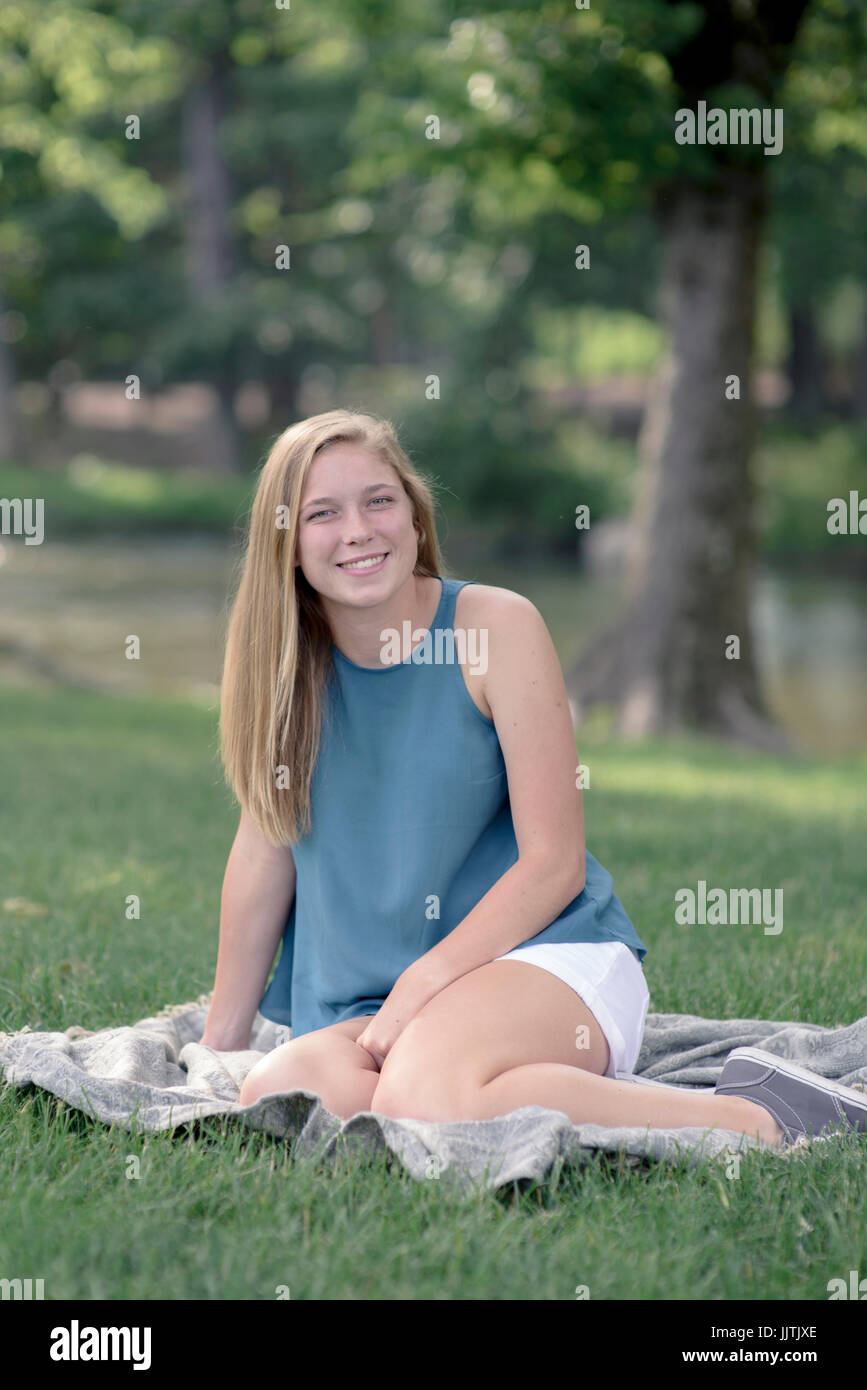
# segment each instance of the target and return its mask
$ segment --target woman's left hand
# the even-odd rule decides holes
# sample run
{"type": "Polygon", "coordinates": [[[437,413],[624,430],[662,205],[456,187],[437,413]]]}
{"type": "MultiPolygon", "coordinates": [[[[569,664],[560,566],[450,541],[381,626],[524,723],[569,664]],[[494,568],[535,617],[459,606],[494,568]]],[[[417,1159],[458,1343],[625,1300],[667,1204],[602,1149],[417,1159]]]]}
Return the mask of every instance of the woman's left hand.
{"type": "Polygon", "coordinates": [[[372,1056],[380,1070],[394,1043],[409,1023],[438,992],[443,986],[432,971],[421,965],[421,958],[400,975],[381,1008],[356,1040],[372,1056]]]}

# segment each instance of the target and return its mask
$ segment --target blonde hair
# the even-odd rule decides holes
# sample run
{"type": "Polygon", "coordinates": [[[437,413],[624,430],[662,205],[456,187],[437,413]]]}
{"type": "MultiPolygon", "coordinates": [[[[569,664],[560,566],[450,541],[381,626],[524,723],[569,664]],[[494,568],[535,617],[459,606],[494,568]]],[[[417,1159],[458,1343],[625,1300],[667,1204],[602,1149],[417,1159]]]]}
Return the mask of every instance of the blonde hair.
{"type": "Polygon", "coordinates": [[[310,787],[320,743],[323,696],[332,663],[332,632],[317,593],[295,563],[300,503],[314,456],[328,444],[346,441],[370,450],[394,468],[411,502],[413,519],[421,529],[415,576],[438,577],[443,568],[435,526],[435,501],[430,480],[418,472],[398,442],[390,421],[367,414],[339,409],[305,419],[288,428],[275,441],[261,472],[251,511],[240,580],[228,624],[221,690],[220,749],[226,779],[240,803],[272,845],[290,845],[311,829],[310,787]],[[289,519],[286,526],[277,524],[280,516],[289,519]]]}

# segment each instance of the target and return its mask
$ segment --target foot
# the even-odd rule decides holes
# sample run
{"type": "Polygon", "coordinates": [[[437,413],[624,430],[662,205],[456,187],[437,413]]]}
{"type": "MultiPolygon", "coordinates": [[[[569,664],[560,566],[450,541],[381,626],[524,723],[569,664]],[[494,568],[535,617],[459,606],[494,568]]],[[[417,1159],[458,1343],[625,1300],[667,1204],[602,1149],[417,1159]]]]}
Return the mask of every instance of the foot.
{"type": "Polygon", "coordinates": [[[726,1060],[714,1093],[730,1098],[749,1101],[768,1113],[781,1131],[783,1147],[789,1147],[812,1138],[838,1133],[849,1134],[867,1134],[867,1091],[857,1090],[822,1076],[786,1059],[756,1048],[743,1047],[732,1050],[726,1060]]]}

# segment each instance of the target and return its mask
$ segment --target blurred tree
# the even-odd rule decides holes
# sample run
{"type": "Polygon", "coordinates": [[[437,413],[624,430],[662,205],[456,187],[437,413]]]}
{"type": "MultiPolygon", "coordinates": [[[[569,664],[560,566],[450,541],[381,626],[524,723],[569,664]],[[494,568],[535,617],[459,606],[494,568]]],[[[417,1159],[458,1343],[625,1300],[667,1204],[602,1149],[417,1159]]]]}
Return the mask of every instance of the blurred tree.
{"type": "MultiPolygon", "coordinates": [[[[232,179],[220,146],[220,130],[225,112],[227,93],[227,75],[231,66],[226,48],[208,55],[205,72],[194,82],[184,100],[182,115],[182,149],[187,182],[188,211],[183,223],[186,234],[190,308],[195,313],[207,315],[212,308],[219,310],[225,304],[239,264],[231,228],[232,179]]],[[[240,381],[233,359],[219,367],[213,376],[219,403],[220,427],[216,437],[223,453],[214,460],[218,471],[236,471],[243,467],[241,440],[234,404],[240,381]]]]}
{"type": "MultiPolygon", "coordinates": [[[[683,168],[654,188],[665,251],[659,302],[671,343],[648,408],[640,444],[643,466],[635,515],[636,543],[629,574],[630,602],[622,619],[578,659],[567,684],[580,711],[600,702],[615,707],[621,733],[644,734],[688,726],[779,749],[787,743],[768,716],[758,683],[749,601],[755,549],[753,483],[750,468],[757,422],[751,382],[758,264],[768,200],[768,159],[762,144],[709,144],[713,169],[683,168]],[[733,638],[740,644],[734,660],[728,649],[733,638]],[[726,387],[734,378],[739,385],[736,398],[726,387]]],[[[793,0],[784,8],[772,0],[704,0],[697,32],[669,56],[679,110],[750,108],[774,110],[807,0],[793,0]]],[[[667,0],[675,10],[684,0],[667,0]]]]}
{"type": "Polygon", "coordinates": [[[11,347],[8,325],[11,320],[8,318],[0,279],[0,458],[14,458],[19,452],[21,445],[15,401],[16,370],[14,357],[11,347]]]}
{"type": "Polygon", "coordinates": [[[223,143],[234,69],[231,46],[245,27],[245,20],[227,0],[195,0],[180,7],[168,0],[113,0],[107,7],[128,23],[143,45],[154,31],[171,43],[187,80],[180,101],[180,149],[182,184],[180,229],[184,240],[186,292],[179,308],[188,315],[198,344],[200,361],[210,358],[208,375],[217,392],[218,428],[211,433],[210,466],[217,473],[241,471],[244,466],[243,445],[234,407],[242,377],[241,346],[244,334],[233,306],[234,288],[240,267],[233,222],[235,190],[223,143]]]}
{"type": "MultiPolygon", "coordinates": [[[[764,27],[763,6],[603,0],[580,12],[555,2],[416,0],[330,0],[293,12],[222,0],[190,0],[180,7],[134,0],[68,0],[44,10],[25,0],[0,13],[0,196],[6,297],[27,324],[12,346],[20,374],[44,374],[55,392],[74,374],[91,378],[138,370],[145,384],[213,380],[222,399],[224,467],[239,458],[232,404],[240,382],[264,380],[284,425],[303,408],[325,408],[348,380],[359,404],[397,401],[424,457],[484,520],[497,511],[512,518],[513,542],[532,535],[574,555],[573,505],[587,500],[596,519],[610,506],[610,490],[557,440],[557,420],[537,369],[536,311],[615,305],[653,314],[661,247],[672,289],[664,313],[686,376],[675,412],[672,376],[642,436],[648,480],[677,476],[673,459],[703,440],[682,498],[699,537],[678,567],[681,607],[692,592],[695,616],[667,615],[657,638],[684,699],[659,690],[673,717],[707,718],[700,675],[685,680],[682,663],[708,658],[695,633],[741,621],[719,578],[698,582],[705,533],[731,552],[736,593],[749,582],[739,511],[713,514],[705,484],[720,471],[719,488],[737,491],[749,445],[748,365],[739,401],[711,402],[708,381],[741,366],[753,318],[736,312],[756,266],[738,262],[737,229],[709,231],[697,213],[765,207],[764,177],[776,179],[781,294],[806,343],[840,270],[865,281],[864,250],[854,233],[864,164],[857,164],[864,20],[853,0],[813,0],[820,26],[796,56],[784,156],[769,159],[741,147],[677,147],[673,111],[685,100],[749,105],[778,86],[791,46],[764,27]],[[677,267],[688,259],[719,321],[700,307],[715,365],[703,372],[691,356],[696,328],[677,267]],[[139,142],[122,136],[130,112],[143,118],[139,142]],[[716,248],[747,278],[725,281],[716,248]],[[575,246],[591,247],[590,271],[576,270],[575,246]],[[279,244],[292,247],[292,270],[274,266],[279,244]],[[704,250],[683,234],[691,208],[704,250]],[[442,394],[429,398],[425,383],[435,375],[442,394]]],[[[593,699],[592,664],[605,656],[606,643],[581,661],[593,699]]],[[[760,227],[743,225],[743,247],[756,257],[760,227]]],[[[740,667],[748,673],[752,654],[745,642],[740,667]]]]}
{"type": "MultiPolygon", "coordinates": [[[[164,197],[143,171],[128,164],[128,146],[116,124],[109,137],[91,127],[121,94],[153,82],[153,68],[167,56],[157,40],[142,52],[130,47],[130,32],[112,19],[73,4],[45,7],[31,0],[0,8],[0,291],[5,302],[0,324],[0,453],[10,458],[23,446],[12,393],[18,358],[48,377],[52,398],[78,378],[78,344],[88,341],[88,313],[99,313],[98,277],[105,264],[117,259],[116,242],[109,251],[103,238],[107,224],[113,235],[134,240],[161,217],[164,197]],[[72,310],[69,291],[70,268],[79,256],[92,277],[84,288],[83,303],[72,310]]],[[[125,372],[137,369],[132,356],[124,362],[125,372]]]]}
{"type": "MultiPolygon", "coordinates": [[[[826,411],[841,411],[840,397],[829,390],[830,345],[823,327],[823,309],[843,286],[857,284],[867,289],[867,242],[863,230],[867,200],[867,13],[861,0],[825,0],[811,5],[784,82],[785,158],[774,159],[772,201],[766,239],[777,253],[779,294],[789,321],[788,373],[791,389],[788,411],[802,429],[826,411]]],[[[858,378],[859,341],[856,336],[850,347],[846,409],[853,414],[867,414],[867,388],[858,378]]]]}
{"type": "MultiPolygon", "coordinates": [[[[759,254],[767,210],[768,154],[757,144],[678,145],[674,138],[675,112],[685,107],[774,108],[808,0],[778,6],[775,0],[619,0],[570,15],[557,5],[530,6],[478,0],[459,18],[450,4],[432,5],[416,26],[416,49],[396,83],[387,83],[375,54],[369,99],[353,132],[360,149],[354,176],[384,192],[396,177],[425,170],[429,188],[453,188],[449,221],[455,222],[459,205],[477,239],[487,244],[489,268],[517,231],[525,235],[537,267],[558,228],[570,247],[603,239],[599,223],[649,197],[662,241],[660,310],[670,343],[639,441],[643,465],[636,514],[637,541],[629,579],[630,603],[621,621],[584,652],[566,681],[580,711],[601,702],[615,707],[621,731],[648,732],[688,725],[778,747],[783,740],[765,711],[758,684],[749,615],[754,513],[750,464],[756,425],[751,379],[759,254]],[[740,639],[739,660],[726,659],[729,637],[740,639]],[[727,398],[726,383],[737,377],[738,399],[727,398]],[[436,138],[423,138],[435,121],[436,138]]],[[[578,276],[562,242],[532,288],[573,300],[593,279],[578,276]]],[[[510,290],[496,327],[510,314],[512,361],[520,338],[521,291],[510,290]]],[[[404,5],[382,6],[400,34],[404,5]]],[[[346,0],[355,17],[370,13],[362,0],[346,0]]],[[[536,460],[527,459],[526,488],[531,491],[536,460]]],[[[489,270],[490,297],[497,303],[498,283],[489,270]]],[[[824,0],[830,14],[844,0],[824,0]]]]}
{"type": "Polygon", "coordinates": [[[33,0],[0,11],[0,258],[9,302],[24,324],[11,348],[0,330],[0,352],[7,350],[5,373],[0,369],[0,431],[6,401],[6,445],[11,453],[11,385],[14,375],[44,378],[53,394],[78,381],[139,375],[145,390],[183,381],[213,381],[221,401],[222,426],[214,432],[211,465],[221,471],[242,463],[234,407],[238,385],[263,380],[286,424],[296,412],[298,382],[308,369],[364,360],[373,282],[365,283],[360,238],[374,212],[334,195],[332,184],[346,159],[340,139],[364,81],[363,63],[351,33],[340,36],[339,5],[303,14],[194,0],[182,7],[142,5],[138,0],[65,0],[46,11],[33,0]],[[277,247],[286,244],[292,251],[292,270],[276,269],[277,247]],[[355,238],[352,257],[336,244],[345,236],[355,238]],[[132,117],[140,122],[139,138],[125,138],[132,117]]]}

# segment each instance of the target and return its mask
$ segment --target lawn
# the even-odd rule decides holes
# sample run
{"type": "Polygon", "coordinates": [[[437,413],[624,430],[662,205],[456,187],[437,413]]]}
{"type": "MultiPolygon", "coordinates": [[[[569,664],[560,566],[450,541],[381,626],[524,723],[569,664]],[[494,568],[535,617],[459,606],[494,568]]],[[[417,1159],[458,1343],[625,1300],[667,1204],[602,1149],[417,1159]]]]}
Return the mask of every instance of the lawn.
{"type": "MultiPolygon", "coordinates": [[[[710,1163],[696,1171],[662,1164],[627,1170],[613,1157],[467,1199],[408,1176],[395,1158],[347,1153],[322,1167],[293,1157],[292,1145],[217,1118],[184,1135],[137,1135],[94,1123],[42,1091],[0,1091],[0,1180],[5,1201],[0,1243],[0,1275],[44,1278],[46,1299],[272,1299],[287,1284],[293,1299],[574,1299],[577,1284],[589,1285],[591,1299],[826,1300],[828,1279],[867,1272],[867,1141],[845,1137],[783,1162],[769,1152],[744,1153],[736,1181],[710,1163]],[[129,1178],[131,1154],[140,1158],[140,1177],[129,1178]]],[[[238,818],[216,757],[216,712],[176,703],[0,689],[0,1028],[46,1030],[123,1025],[209,990],[213,983],[222,875],[238,818]],[[126,897],[141,897],[141,920],[125,918],[126,897]]],[[[651,1010],[847,1024],[867,1011],[864,814],[867,754],[833,762],[759,757],[691,739],[638,746],[580,739],[578,753],[591,770],[585,805],[588,847],[614,875],[615,887],[646,946],[651,1010]],[[782,887],[785,900],[784,929],[675,925],[674,894],[703,880],[710,886],[782,887]]]]}

